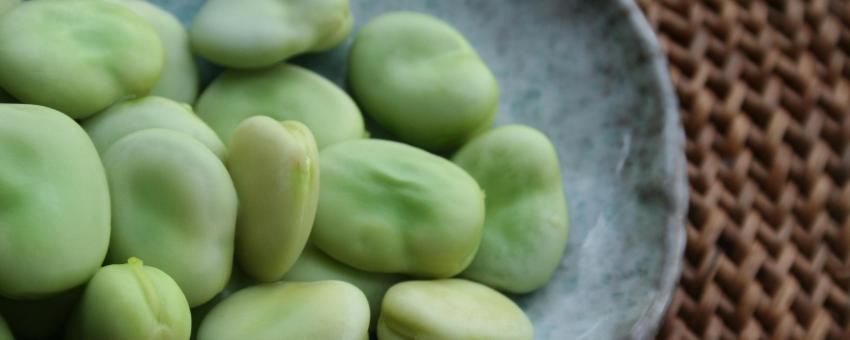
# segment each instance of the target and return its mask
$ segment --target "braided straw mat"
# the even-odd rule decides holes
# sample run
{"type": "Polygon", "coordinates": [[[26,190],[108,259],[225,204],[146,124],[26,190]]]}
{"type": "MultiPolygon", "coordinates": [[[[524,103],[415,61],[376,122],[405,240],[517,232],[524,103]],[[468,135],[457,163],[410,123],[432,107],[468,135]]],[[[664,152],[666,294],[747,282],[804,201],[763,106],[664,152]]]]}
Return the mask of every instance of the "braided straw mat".
{"type": "Polygon", "coordinates": [[[638,0],[656,31],[670,61],[670,73],[678,92],[683,123],[688,139],[686,149],[691,196],[687,227],[687,246],[681,281],[659,332],[659,339],[850,339],[850,181],[850,0],[704,0],[638,0]]]}

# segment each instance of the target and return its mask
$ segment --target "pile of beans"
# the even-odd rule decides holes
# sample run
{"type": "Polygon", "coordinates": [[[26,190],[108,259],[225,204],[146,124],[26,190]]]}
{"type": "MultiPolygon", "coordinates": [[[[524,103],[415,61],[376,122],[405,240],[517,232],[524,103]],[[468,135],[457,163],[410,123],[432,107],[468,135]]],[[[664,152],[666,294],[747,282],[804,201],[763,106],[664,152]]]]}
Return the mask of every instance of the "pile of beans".
{"type": "Polygon", "coordinates": [[[468,41],[450,25],[429,15],[410,12],[388,12],[365,24],[353,38],[347,66],[348,92],[313,71],[287,62],[293,56],[330,50],[350,37],[354,21],[348,0],[208,0],[187,31],[170,13],[141,0],[0,0],[0,187],[0,339],[62,337],[69,339],[368,339],[533,339],[534,330],[527,316],[506,294],[525,294],[545,286],[558,266],[566,246],[568,223],[557,153],[545,134],[520,124],[493,128],[501,96],[496,78],[468,41]],[[196,57],[201,57],[227,69],[204,88],[200,84],[196,57]],[[382,139],[371,137],[364,119],[371,118],[382,139]]]}

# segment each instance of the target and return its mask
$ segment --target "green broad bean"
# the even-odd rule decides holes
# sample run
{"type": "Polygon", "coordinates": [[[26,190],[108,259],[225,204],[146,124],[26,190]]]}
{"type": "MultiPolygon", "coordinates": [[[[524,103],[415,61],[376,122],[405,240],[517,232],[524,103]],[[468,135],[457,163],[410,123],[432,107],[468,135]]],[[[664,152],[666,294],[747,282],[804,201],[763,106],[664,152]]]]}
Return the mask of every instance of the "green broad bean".
{"type": "Polygon", "coordinates": [[[188,34],[176,17],[170,13],[144,0],[122,0],[119,2],[149,22],[156,31],[163,45],[164,53],[164,67],[160,78],[151,91],[150,95],[165,97],[179,102],[193,104],[199,91],[199,75],[194,56],[192,52],[188,34]]]}
{"type": "Polygon", "coordinates": [[[459,279],[445,279],[433,281],[408,281],[397,284],[389,289],[384,299],[378,326],[378,338],[382,340],[433,339],[472,340],[515,340],[534,339],[533,327],[529,319],[513,301],[496,291],[486,286],[475,282],[459,279]]]}
{"type": "Polygon", "coordinates": [[[336,280],[349,283],[360,289],[366,297],[369,304],[371,313],[370,322],[370,330],[375,330],[380,310],[381,303],[386,292],[390,287],[404,279],[401,275],[367,272],[349,266],[335,260],[327,255],[310,243],[308,243],[298,260],[282,279],[286,281],[307,281],[336,280]]]}
{"type": "Polygon", "coordinates": [[[154,29],[145,20],[114,1],[27,1],[0,17],[0,77],[0,86],[22,102],[47,106],[58,110],[76,119],[82,119],[106,108],[120,99],[147,94],[158,81],[164,62],[162,44],[154,29]]]}
{"type": "Polygon", "coordinates": [[[110,198],[105,174],[96,150],[83,129],[67,116],[57,111],[41,106],[18,104],[0,104],[0,191],[0,288],[0,296],[15,299],[36,299],[63,292],[86,282],[99,268],[106,254],[110,236],[110,198]]]}
{"type": "Polygon", "coordinates": [[[253,339],[257,340],[288,339],[368,340],[369,310],[368,302],[362,292],[351,284],[339,281],[317,281],[315,282],[290,282],[266,284],[242,289],[224,300],[211,311],[202,322],[198,336],[199,340],[253,339]]]}
{"type": "Polygon", "coordinates": [[[134,256],[164,271],[178,283],[185,294],[190,306],[198,306],[211,299],[224,288],[231,273],[237,205],[236,191],[226,169],[220,160],[204,145],[185,134],[165,129],[148,129],[131,134],[116,142],[104,155],[103,161],[109,181],[113,205],[113,229],[108,258],[111,263],[120,263],[134,256]]]}
{"type": "Polygon", "coordinates": [[[294,121],[279,122],[266,116],[256,116],[245,120],[236,130],[231,140],[227,165],[234,183],[240,203],[236,229],[236,259],[241,268],[248,274],[262,282],[278,281],[295,263],[308,240],[315,216],[319,190],[319,157],[315,141],[309,129],[301,123],[294,121]]]}
{"type": "Polygon", "coordinates": [[[486,192],[486,214],[483,239],[479,250],[469,267],[463,272],[462,276],[501,290],[514,293],[528,293],[546,284],[557,268],[563,255],[568,233],[568,219],[558,158],[555,148],[545,135],[530,127],[512,125],[495,129],[474,139],[467,144],[453,157],[453,161],[472,175],[486,192]]]}
{"type": "Polygon", "coordinates": [[[476,134],[491,127],[498,108],[499,90],[495,77],[463,36],[445,22],[427,15],[409,12],[396,12],[383,15],[368,23],[356,36],[349,57],[349,83],[355,98],[367,114],[387,130],[405,142],[433,151],[445,151],[454,149],[476,134]]]}
{"type": "Polygon", "coordinates": [[[457,274],[467,267],[479,246],[484,220],[484,196],[478,184],[463,170],[449,161],[416,148],[396,142],[377,140],[355,140],[331,146],[320,153],[321,174],[319,204],[312,239],[317,246],[335,259],[362,270],[389,273],[399,273],[428,277],[449,277],[457,274]]]}
{"type": "Polygon", "coordinates": [[[190,30],[191,41],[195,51],[210,61],[226,66],[238,68],[252,68],[267,67],[293,56],[308,52],[317,52],[330,49],[342,42],[349,34],[352,28],[353,22],[348,0],[258,0],[243,2],[237,2],[230,0],[208,0],[199,11],[190,30]]]}
{"type": "Polygon", "coordinates": [[[132,340],[152,339],[169,340],[188,340],[191,332],[191,316],[188,304],[184,295],[175,281],[164,272],[154,267],[143,265],[142,261],[136,258],[130,258],[127,264],[117,264],[106,266],[99,270],[88,284],[78,305],[72,313],[66,336],[67,340],[109,340],[113,339],[132,340]]]}
{"type": "Polygon", "coordinates": [[[103,112],[85,121],[83,126],[91,138],[99,152],[103,154],[116,142],[125,136],[144,129],[159,128],[182,132],[194,138],[206,146],[220,159],[224,159],[227,152],[226,147],[218,137],[216,133],[199,118],[195,114],[190,106],[168,99],[160,97],[145,97],[115,104],[103,112]]]}
{"type": "Polygon", "coordinates": [[[210,125],[224,142],[228,143],[237,126],[245,119],[252,116],[263,115],[279,120],[294,120],[305,124],[312,132],[320,149],[338,142],[366,137],[363,119],[358,108],[350,97],[336,85],[312,71],[291,64],[280,64],[267,69],[247,71],[230,70],[218,77],[202,94],[197,103],[196,108],[198,115],[210,125]]]}
{"type": "Polygon", "coordinates": [[[20,0],[0,0],[0,15],[2,15],[9,11],[16,6],[20,4],[20,0]]]}

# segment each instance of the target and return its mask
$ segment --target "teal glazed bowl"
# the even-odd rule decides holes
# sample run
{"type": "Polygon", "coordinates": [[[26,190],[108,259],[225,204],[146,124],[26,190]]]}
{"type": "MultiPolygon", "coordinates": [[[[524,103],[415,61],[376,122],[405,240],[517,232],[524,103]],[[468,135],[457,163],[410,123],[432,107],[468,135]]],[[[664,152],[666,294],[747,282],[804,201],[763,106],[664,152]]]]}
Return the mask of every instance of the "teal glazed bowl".
{"type": "MultiPolygon", "coordinates": [[[[386,11],[411,10],[433,14],[457,27],[478,51],[499,79],[502,97],[498,124],[519,123],[535,127],[547,134],[558,148],[570,218],[570,234],[566,254],[552,281],[538,292],[514,298],[530,316],[538,339],[641,339],[653,337],[679,278],[684,241],[684,218],[688,202],[683,132],[680,125],[675,96],[667,71],[666,61],[653,32],[632,0],[351,0],[357,27],[386,11]]],[[[349,41],[330,52],[297,58],[294,62],[318,71],[342,86],[344,78],[349,41]]],[[[177,15],[188,25],[203,0],[153,0],[177,15]]],[[[207,64],[203,69],[207,80],[219,70],[207,64]]]]}

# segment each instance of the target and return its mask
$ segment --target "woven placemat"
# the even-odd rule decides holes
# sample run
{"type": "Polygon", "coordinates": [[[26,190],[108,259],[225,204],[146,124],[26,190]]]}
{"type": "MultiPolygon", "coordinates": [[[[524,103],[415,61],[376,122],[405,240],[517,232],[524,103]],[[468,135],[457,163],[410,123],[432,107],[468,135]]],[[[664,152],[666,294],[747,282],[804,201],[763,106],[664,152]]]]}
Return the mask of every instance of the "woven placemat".
{"type": "Polygon", "coordinates": [[[682,277],[659,333],[659,339],[850,339],[850,181],[850,19],[850,0],[776,0],[772,1],[722,0],[639,0],[669,57],[671,77],[676,86],[687,138],[688,175],[691,188],[686,250],[682,277]]]}

